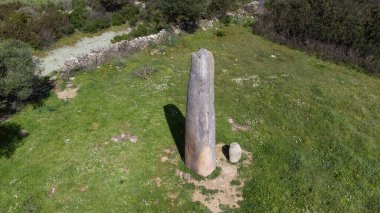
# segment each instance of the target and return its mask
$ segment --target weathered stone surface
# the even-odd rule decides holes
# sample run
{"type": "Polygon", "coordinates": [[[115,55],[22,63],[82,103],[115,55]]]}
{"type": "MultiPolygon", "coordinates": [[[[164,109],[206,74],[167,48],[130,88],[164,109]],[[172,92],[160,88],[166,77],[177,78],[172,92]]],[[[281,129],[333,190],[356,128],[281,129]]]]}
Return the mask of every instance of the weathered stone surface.
{"type": "Polygon", "coordinates": [[[229,159],[231,163],[235,163],[239,161],[241,157],[242,150],[239,144],[235,142],[234,142],[232,143],[231,144],[229,150],[229,159]]]}
{"type": "Polygon", "coordinates": [[[215,170],[216,166],[215,141],[215,121],[214,98],[214,61],[212,53],[204,49],[202,49],[197,52],[192,54],[192,62],[189,81],[187,103],[186,122],[185,145],[185,162],[188,167],[197,173],[202,176],[208,176],[215,170]]]}

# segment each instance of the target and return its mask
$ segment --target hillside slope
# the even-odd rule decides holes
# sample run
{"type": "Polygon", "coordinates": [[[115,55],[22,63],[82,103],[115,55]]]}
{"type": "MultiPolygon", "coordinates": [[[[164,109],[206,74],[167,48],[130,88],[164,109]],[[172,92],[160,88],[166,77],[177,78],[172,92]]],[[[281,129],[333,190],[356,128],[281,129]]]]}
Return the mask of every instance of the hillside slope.
{"type": "Polygon", "coordinates": [[[380,187],[377,182],[380,178],[380,79],[347,67],[326,62],[289,48],[272,43],[252,34],[249,29],[236,26],[225,27],[226,37],[216,37],[212,31],[194,33],[152,48],[165,53],[152,55],[149,49],[125,59],[118,59],[91,72],[80,73],[75,76],[74,84],[80,87],[77,97],[66,102],[58,99],[54,93],[42,103],[28,106],[0,127],[7,135],[1,135],[0,158],[0,209],[7,211],[84,212],[122,211],[127,212],[176,212],[206,210],[201,204],[190,202],[194,187],[181,184],[174,170],[184,167],[181,160],[177,166],[163,163],[160,159],[166,149],[173,150],[173,158],[180,158],[164,110],[164,106],[173,106],[178,129],[173,129],[181,134],[181,123],[185,112],[187,85],[191,53],[205,47],[214,53],[215,61],[215,99],[217,130],[217,143],[230,143],[236,141],[245,149],[253,153],[253,162],[250,167],[239,170],[240,175],[249,179],[242,191],[243,200],[240,211],[307,211],[370,212],[380,211],[380,187]],[[153,66],[157,71],[148,81],[135,76],[133,72],[143,66],[153,66]],[[138,136],[138,143],[121,142],[112,142],[110,138],[125,132],[138,136]],[[251,126],[251,130],[246,132],[234,132],[227,121],[232,117],[237,123],[251,126]],[[15,135],[19,129],[29,130],[29,136],[21,140],[15,135]],[[154,182],[158,177],[161,183],[154,182]]]}

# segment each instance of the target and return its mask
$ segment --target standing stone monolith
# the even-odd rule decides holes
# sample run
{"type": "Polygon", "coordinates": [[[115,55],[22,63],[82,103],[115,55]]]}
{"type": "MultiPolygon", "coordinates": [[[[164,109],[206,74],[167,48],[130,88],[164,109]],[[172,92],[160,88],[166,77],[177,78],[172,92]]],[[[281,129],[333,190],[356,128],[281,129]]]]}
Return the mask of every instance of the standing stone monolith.
{"type": "Polygon", "coordinates": [[[188,86],[188,91],[186,115],[185,148],[185,162],[187,166],[201,176],[208,176],[215,170],[216,166],[215,139],[215,121],[214,98],[214,61],[212,53],[205,49],[201,49],[197,52],[192,54],[192,61],[188,86]]]}

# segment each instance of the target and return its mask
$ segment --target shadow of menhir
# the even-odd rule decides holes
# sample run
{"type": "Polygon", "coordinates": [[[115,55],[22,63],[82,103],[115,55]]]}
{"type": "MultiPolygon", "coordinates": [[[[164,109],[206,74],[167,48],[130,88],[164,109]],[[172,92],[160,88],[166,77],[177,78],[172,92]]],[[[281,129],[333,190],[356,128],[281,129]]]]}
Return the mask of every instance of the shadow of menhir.
{"type": "Polygon", "coordinates": [[[165,116],[172,135],[182,160],[185,161],[185,118],[181,111],[180,112],[179,108],[172,104],[168,104],[163,107],[164,108],[165,116]]]}
{"type": "Polygon", "coordinates": [[[0,158],[4,157],[9,158],[13,155],[17,148],[21,145],[22,141],[23,138],[26,137],[27,133],[23,132],[21,129],[20,125],[17,124],[12,122],[7,122],[1,123],[0,121],[0,158]]]}

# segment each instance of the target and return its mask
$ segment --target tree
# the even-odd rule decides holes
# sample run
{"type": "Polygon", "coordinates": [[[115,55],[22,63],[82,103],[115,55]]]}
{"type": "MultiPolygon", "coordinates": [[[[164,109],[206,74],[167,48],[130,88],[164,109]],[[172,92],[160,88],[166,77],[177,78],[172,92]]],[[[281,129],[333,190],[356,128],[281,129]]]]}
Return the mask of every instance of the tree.
{"type": "Polygon", "coordinates": [[[30,48],[24,43],[20,41],[16,40],[0,40],[0,109],[5,107],[7,108],[15,103],[28,99],[31,95],[33,90],[33,86],[38,83],[39,78],[38,75],[41,71],[41,67],[39,61],[32,56],[32,52],[30,48]]]}
{"type": "Polygon", "coordinates": [[[161,8],[164,14],[168,17],[168,21],[171,22],[192,21],[197,21],[206,11],[210,3],[210,1],[206,0],[162,0],[161,4],[161,8]]]}

